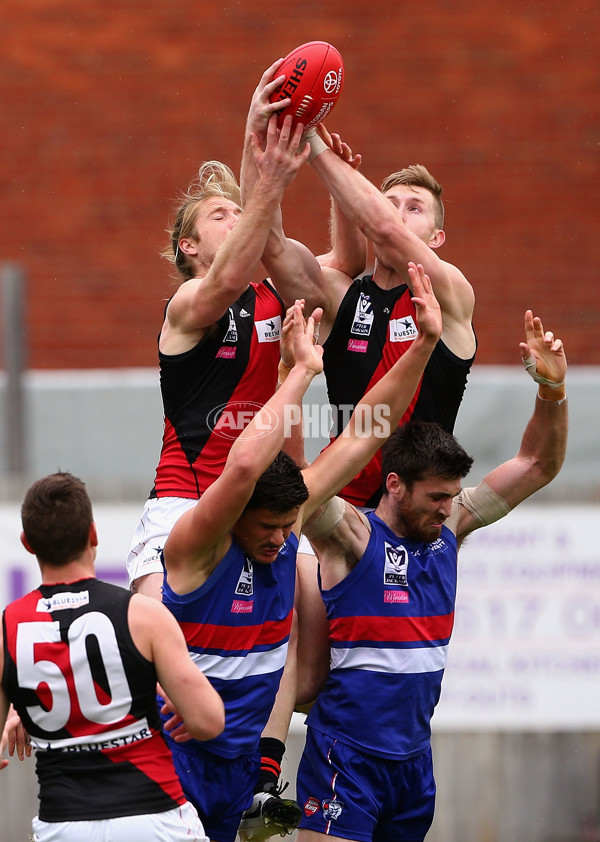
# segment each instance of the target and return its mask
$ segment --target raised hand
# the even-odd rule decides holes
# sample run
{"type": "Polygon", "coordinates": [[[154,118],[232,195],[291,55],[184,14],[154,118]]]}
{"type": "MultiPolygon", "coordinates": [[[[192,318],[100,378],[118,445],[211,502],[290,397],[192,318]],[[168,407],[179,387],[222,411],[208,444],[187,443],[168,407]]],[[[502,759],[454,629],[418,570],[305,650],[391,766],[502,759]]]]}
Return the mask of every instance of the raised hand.
{"type": "Polygon", "coordinates": [[[253,94],[250,105],[246,125],[247,131],[256,134],[260,147],[264,149],[266,141],[268,123],[272,115],[282,110],[290,104],[291,100],[287,98],[275,103],[270,102],[269,97],[285,79],[285,75],[275,75],[278,69],[285,59],[280,58],[265,70],[253,94]]]}
{"type": "Polygon", "coordinates": [[[562,340],[556,338],[551,331],[544,331],[541,319],[533,314],[531,310],[526,310],[525,315],[525,341],[520,343],[521,354],[524,366],[535,381],[551,388],[559,388],[564,383],[567,367],[567,362],[562,340]]]}
{"type": "Polygon", "coordinates": [[[430,278],[425,272],[422,265],[409,262],[408,269],[413,293],[412,300],[416,308],[419,333],[425,337],[436,341],[440,338],[442,330],[442,316],[440,306],[434,294],[430,278]]]}
{"type": "Polygon", "coordinates": [[[343,141],[338,133],[329,133],[324,124],[318,124],[316,128],[317,133],[321,138],[333,152],[355,169],[358,169],[362,160],[361,154],[353,155],[352,150],[347,143],[343,141]]]}
{"type": "Polygon", "coordinates": [[[323,369],[322,354],[324,349],[316,343],[322,312],[322,308],[317,308],[309,318],[305,320],[302,313],[303,301],[297,299],[292,309],[292,325],[291,330],[295,363],[303,366],[315,375],[321,373],[323,369]]]}
{"type": "Polygon", "coordinates": [[[299,122],[292,130],[292,119],[291,115],[286,116],[280,130],[277,125],[277,115],[272,115],[268,123],[266,147],[263,152],[256,132],[250,135],[255,163],[260,177],[269,178],[278,189],[285,189],[293,180],[300,167],[307,161],[310,151],[308,145],[300,152],[299,148],[303,127],[299,122]]]}

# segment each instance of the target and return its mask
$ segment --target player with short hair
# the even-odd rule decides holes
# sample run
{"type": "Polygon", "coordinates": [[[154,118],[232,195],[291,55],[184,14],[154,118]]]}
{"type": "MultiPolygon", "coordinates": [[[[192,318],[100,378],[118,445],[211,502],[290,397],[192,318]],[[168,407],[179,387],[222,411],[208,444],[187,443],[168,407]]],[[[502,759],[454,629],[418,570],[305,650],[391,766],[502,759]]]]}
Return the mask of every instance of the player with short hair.
{"type": "MultiPolygon", "coordinates": [[[[299,534],[306,520],[367,461],[395,427],[410,399],[442,329],[438,306],[421,266],[411,269],[419,315],[419,335],[407,353],[361,401],[359,415],[375,419],[368,436],[353,415],[345,434],[303,471],[288,457],[280,454],[291,420],[297,436],[302,397],[312,378],[322,370],[321,349],[313,344],[313,318],[304,327],[300,302],[292,308],[295,363],[275,393],[232,445],[223,472],[191,510],[183,514],[172,528],[162,553],[166,571],[162,598],[181,623],[193,658],[225,700],[226,730],[213,741],[170,744],[184,791],[196,806],[211,840],[233,842],[243,812],[251,803],[260,759],[258,742],[274,702],[285,663],[293,617],[296,552],[299,534]],[[385,408],[385,424],[375,423],[377,408],[385,408]]],[[[289,828],[276,813],[270,816],[276,832],[285,833],[289,828]]]]}
{"type": "MultiPolygon", "coordinates": [[[[115,842],[134,840],[207,840],[195,808],[185,798],[161,729],[156,703],[157,679],[172,699],[186,725],[170,732],[174,742],[190,735],[199,740],[214,739],[224,728],[224,704],[203,674],[191,663],[181,630],[169,612],[157,601],[95,579],[94,563],[98,541],[91,503],[83,483],[69,473],[57,473],[36,481],[27,492],[22,506],[22,543],[37,558],[42,577],[41,586],[5,607],[0,635],[0,725],[3,729],[11,701],[36,752],[40,807],[32,823],[35,841],[78,842],[87,838],[109,838],[115,842]]],[[[11,715],[11,728],[19,721],[11,715]]]]}
{"type": "Polygon", "coordinates": [[[364,515],[346,501],[341,515],[329,519],[329,528],[307,531],[319,559],[321,594],[327,610],[332,665],[327,682],[307,717],[307,740],[298,771],[297,798],[303,809],[298,842],[318,842],[332,836],[362,842],[382,838],[421,842],[433,821],[435,794],[430,742],[430,721],[439,697],[454,617],[458,549],[468,534],[501,518],[557,476],[566,455],[567,413],[564,383],[567,365],[562,344],[529,310],[525,315],[525,341],[520,346],[525,367],[539,385],[533,414],[525,430],[517,456],[491,471],[476,487],[461,489],[461,480],[469,472],[472,461],[453,436],[437,424],[414,420],[396,430],[383,449],[384,493],[374,513],[364,515]]]}
{"type": "MultiPolygon", "coordinates": [[[[272,249],[277,240],[270,240],[263,258],[275,287],[285,301],[302,295],[308,311],[315,307],[324,308],[320,335],[329,402],[333,409],[334,435],[340,434],[348,416],[363,395],[407,349],[418,332],[408,267],[411,261],[424,265],[441,304],[443,329],[441,337],[402,421],[417,417],[440,422],[449,432],[453,430],[477,345],[471,321],[474,307],[474,291],[460,269],[437,257],[436,250],[445,242],[442,188],[423,165],[413,165],[386,178],[380,191],[357,171],[360,160],[340,138],[319,128],[322,138],[312,129],[304,136],[311,142],[311,164],[334,199],[339,226],[337,252],[362,257],[361,276],[366,262],[366,241],[373,243],[376,259],[373,274],[354,278],[339,261],[320,257],[321,273],[299,271],[315,258],[303,244],[272,249]],[[269,263],[273,250],[280,263],[269,263]]],[[[296,702],[310,703],[324,682],[329,667],[325,615],[316,584],[316,563],[307,539],[302,538],[298,558],[298,681],[296,702]]],[[[264,734],[263,770],[251,817],[260,812],[276,785],[293,703],[281,696],[264,734]]],[[[277,86],[277,62],[265,71],[253,96],[247,120],[247,138],[264,136],[267,122],[275,107],[268,99],[277,86]]],[[[378,453],[339,494],[360,507],[374,508],[381,492],[381,469],[378,453]]],[[[252,163],[248,141],[246,178],[252,183],[252,163]]]]}

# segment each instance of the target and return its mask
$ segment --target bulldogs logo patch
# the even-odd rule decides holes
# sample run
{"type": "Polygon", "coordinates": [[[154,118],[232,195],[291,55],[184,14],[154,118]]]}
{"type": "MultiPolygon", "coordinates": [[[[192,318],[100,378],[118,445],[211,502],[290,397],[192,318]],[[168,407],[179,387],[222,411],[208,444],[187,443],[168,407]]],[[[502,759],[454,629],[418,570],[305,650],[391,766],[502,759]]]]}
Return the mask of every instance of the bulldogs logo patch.
{"type": "Polygon", "coordinates": [[[338,819],[341,814],[343,809],[343,802],[336,799],[322,801],[322,806],[324,818],[329,821],[338,819]]]}

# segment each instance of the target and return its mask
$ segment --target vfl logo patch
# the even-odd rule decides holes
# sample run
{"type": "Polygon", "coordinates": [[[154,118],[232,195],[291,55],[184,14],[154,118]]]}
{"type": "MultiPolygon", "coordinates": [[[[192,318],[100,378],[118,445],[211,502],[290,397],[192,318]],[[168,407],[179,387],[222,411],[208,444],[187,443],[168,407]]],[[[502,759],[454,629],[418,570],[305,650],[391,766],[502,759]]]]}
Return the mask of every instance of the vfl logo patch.
{"type": "Polygon", "coordinates": [[[407,586],[408,553],[403,546],[395,547],[385,541],[384,585],[394,585],[407,586]]]}
{"type": "Polygon", "coordinates": [[[281,316],[279,315],[272,318],[264,320],[256,321],[255,325],[257,333],[258,343],[268,342],[274,342],[279,341],[281,330],[281,316]]]}
{"type": "Polygon", "coordinates": [[[336,799],[322,801],[323,815],[326,820],[336,820],[341,815],[343,808],[343,802],[336,799]]]}
{"type": "Polygon", "coordinates": [[[418,330],[415,324],[413,317],[409,315],[400,319],[390,319],[389,324],[390,335],[389,333],[390,342],[404,342],[414,340],[418,334],[418,330]]]}
{"type": "Polygon", "coordinates": [[[238,341],[238,337],[237,328],[233,311],[232,307],[228,308],[229,318],[229,326],[223,341],[226,342],[236,343],[238,341]]]}
{"type": "Polygon", "coordinates": [[[303,808],[306,816],[309,817],[315,814],[319,809],[320,804],[318,799],[313,797],[309,797],[303,808]]]}
{"type": "Polygon", "coordinates": [[[75,609],[89,604],[89,591],[85,591],[78,593],[68,592],[60,593],[48,598],[39,598],[36,608],[36,612],[49,613],[60,610],[75,609]]]}
{"type": "Polygon", "coordinates": [[[244,563],[242,572],[240,574],[235,590],[236,595],[250,596],[253,595],[253,564],[250,558],[245,553],[244,558],[244,563]]]}
{"type": "Polygon", "coordinates": [[[369,296],[361,291],[357,304],[351,329],[351,333],[357,335],[366,336],[370,335],[371,330],[374,319],[374,315],[371,301],[369,296]]]}

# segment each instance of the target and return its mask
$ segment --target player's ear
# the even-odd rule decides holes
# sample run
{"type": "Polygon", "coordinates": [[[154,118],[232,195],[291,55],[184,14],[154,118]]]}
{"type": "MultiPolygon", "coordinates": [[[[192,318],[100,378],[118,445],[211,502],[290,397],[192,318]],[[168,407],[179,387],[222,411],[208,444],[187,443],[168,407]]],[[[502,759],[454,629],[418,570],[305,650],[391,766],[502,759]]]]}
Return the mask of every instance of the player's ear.
{"type": "Polygon", "coordinates": [[[386,488],[388,493],[398,498],[402,498],[406,489],[405,483],[401,479],[398,474],[394,472],[390,472],[386,478],[386,488]]]}
{"type": "Polygon", "coordinates": [[[93,547],[97,547],[98,545],[97,529],[95,524],[93,521],[90,526],[89,535],[90,545],[93,547]]]}
{"type": "Polygon", "coordinates": [[[194,255],[198,253],[198,243],[190,238],[183,238],[179,240],[179,249],[184,253],[189,255],[190,254],[194,255]]]}
{"type": "Polygon", "coordinates": [[[446,238],[445,233],[442,229],[435,229],[434,232],[428,242],[429,248],[438,248],[444,244],[446,238]]]}
{"type": "Polygon", "coordinates": [[[20,537],[21,542],[25,549],[30,553],[35,555],[34,551],[31,547],[25,535],[24,531],[22,531],[20,537]]]}

